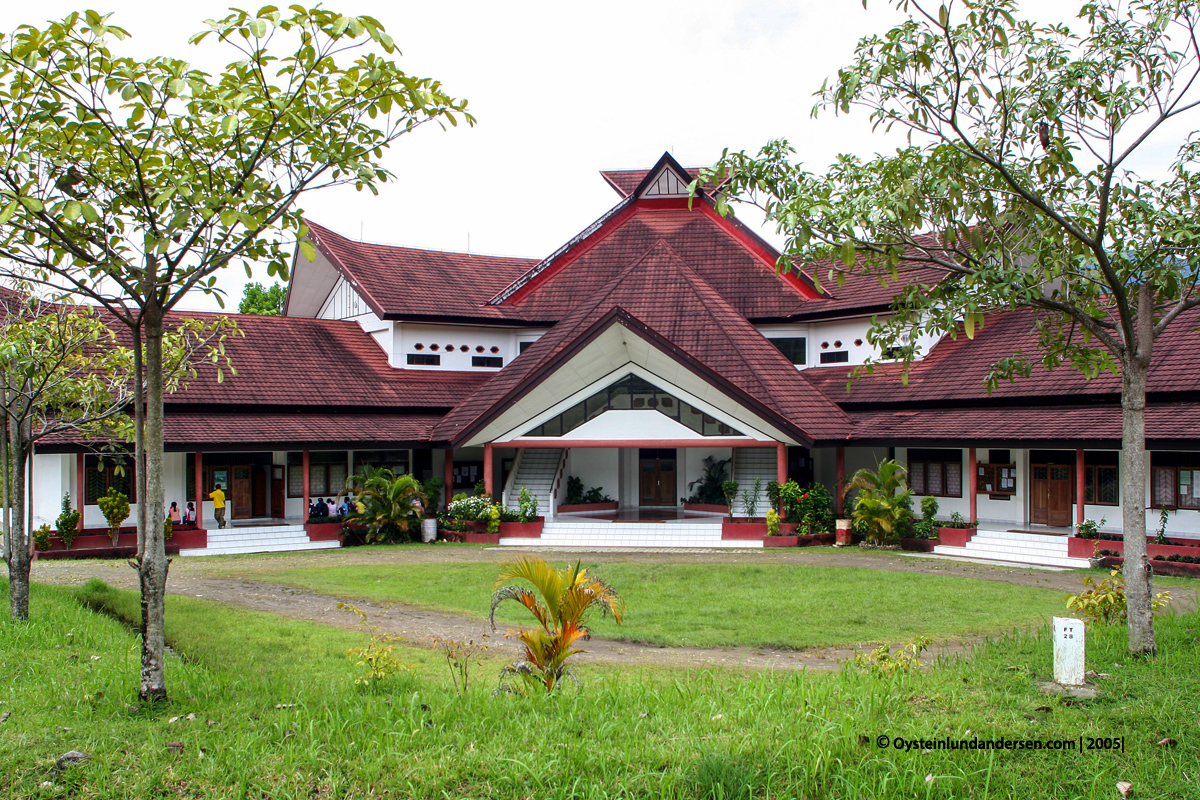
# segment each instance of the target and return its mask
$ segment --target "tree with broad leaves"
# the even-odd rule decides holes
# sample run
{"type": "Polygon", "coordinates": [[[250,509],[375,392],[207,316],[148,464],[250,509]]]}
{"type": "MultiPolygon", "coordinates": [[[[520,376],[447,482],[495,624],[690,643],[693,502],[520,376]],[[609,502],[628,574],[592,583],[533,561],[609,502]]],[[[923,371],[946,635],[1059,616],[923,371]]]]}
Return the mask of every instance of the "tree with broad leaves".
{"type": "Polygon", "coordinates": [[[143,635],[139,696],[148,701],[167,697],[164,666],[164,594],[168,567],[163,538],[163,335],[168,313],[192,290],[217,293],[215,273],[234,262],[265,262],[268,275],[286,279],[293,241],[308,259],[316,258],[296,203],[304,192],[347,183],[372,190],[392,176],[380,163],[385,148],[427,121],[474,121],[433,79],[410,77],[388,58],[396,46],[378,20],[294,5],[283,11],[268,5],[255,13],[235,10],[190,39],[191,44],[231,49],[234,61],[213,75],[172,57],[136,59],[115,52],[128,33],[97,12],[76,13],[43,28],[22,26],[0,40],[0,253],[42,281],[97,301],[132,333],[135,375],[144,375],[145,404],[136,403],[137,467],[146,478],[138,525],[143,546],[136,563],[142,595],[143,635]]]}
{"type": "Polygon", "coordinates": [[[238,311],[242,314],[273,315],[278,316],[282,315],[286,296],[286,287],[280,283],[274,283],[268,287],[256,282],[251,282],[244,287],[242,299],[239,304],[238,311]]]}
{"type": "MultiPolygon", "coordinates": [[[[733,198],[759,205],[788,237],[781,269],[816,264],[816,279],[839,280],[853,270],[899,282],[892,315],[875,321],[869,339],[883,347],[917,334],[972,336],[987,312],[1033,309],[1041,363],[1050,368],[1068,365],[1091,378],[1106,370],[1121,376],[1123,521],[1129,606],[1129,650],[1139,655],[1156,653],[1145,531],[1145,413],[1147,378],[1156,339],[1200,303],[1196,269],[1200,261],[1200,175],[1195,171],[1200,141],[1194,134],[1171,142],[1172,121],[1195,114],[1200,97],[1200,10],[1178,0],[1141,0],[1121,5],[1102,0],[1082,6],[1075,25],[1022,21],[1012,0],[959,0],[936,8],[907,0],[893,0],[910,18],[886,33],[861,39],[853,62],[820,88],[815,111],[865,109],[878,129],[907,131],[908,146],[869,159],[843,154],[822,175],[804,170],[786,141],[772,141],[755,156],[729,152],[701,181],[728,178],[728,194],[717,201],[726,213],[733,198]],[[1143,177],[1132,163],[1149,148],[1166,142],[1176,155],[1162,178],[1143,177]]],[[[1014,353],[993,364],[988,385],[1030,373],[1029,353],[1014,353]]]]}

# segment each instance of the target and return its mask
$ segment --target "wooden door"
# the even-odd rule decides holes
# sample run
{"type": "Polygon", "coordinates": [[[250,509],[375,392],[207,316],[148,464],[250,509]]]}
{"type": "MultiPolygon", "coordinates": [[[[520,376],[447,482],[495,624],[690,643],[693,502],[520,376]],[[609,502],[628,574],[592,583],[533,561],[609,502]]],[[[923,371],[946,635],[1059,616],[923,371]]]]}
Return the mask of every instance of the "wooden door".
{"type": "Polygon", "coordinates": [[[675,451],[666,449],[654,450],[642,449],[639,461],[640,491],[639,506],[673,506],[677,505],[676,494],[677,485],[675,451]]]}
{"type": "Polygon", "coordinates": [[[249,518],[252,514],[252,495],[251,468],[247,466],[233,466],[232,474],[229,503],[232,514],[231,519],[242,519],[249,518]]]}
{"type": "Polygon", "coordinates": [[[1074,484],[1072,477],[1073,468],[1065,465],[1031,465],[1031,522],[1035,524],[1043,524],[1051,526],[1070,526],[1074,484]]]}
{"type": "Polygon", "coordinates": [[[259,466],[253,467],[252,513],[254,517],[265,517],[267,513],[267,494],[268,474],[269,466],[259,466]]]}
{"type": "Polygon", "coordinates": [[[271,467],[272,472],[271,487],[271,517],[278,519],[282,519],[285,515],[285,468],[281,465],[276,465],[271,467]]]}

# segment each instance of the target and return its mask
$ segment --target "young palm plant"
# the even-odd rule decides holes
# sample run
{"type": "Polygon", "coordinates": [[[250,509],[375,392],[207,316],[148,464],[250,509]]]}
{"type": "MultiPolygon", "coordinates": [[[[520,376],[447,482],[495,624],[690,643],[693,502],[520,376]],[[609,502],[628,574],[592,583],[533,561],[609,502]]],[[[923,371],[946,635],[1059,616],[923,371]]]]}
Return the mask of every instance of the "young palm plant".
{"type": "Polygon", "coordinates": [[[349,496],[362,504],[363,511],[354,510],[347,514],[347,522],[364,530],[364,539],[368,544],[392,541],[410,532],[411,524],[422,517],[427,496],[423,493],[421,483],[411,475],[406,474],[397,476],[387,467],[373,468],[365,467],[363,471],[350,477],[345,490],[340,497],[349,496]]]}
{"type": "MultiPolygon", "coordinates": [[[[564,664],[570,656],[583,651],[573,646],[579,641],[590,638],[590,631],[583,623],[584,616],[595,605],[604,614],[611,614],[618,624],[622,621],[625,609],[624,601],[612,587],[589,574],[579,563],[557,571],[541,558],[519,557],[500,565],[500,572],[495,582],[489,618],[494,631],[496,609],[506,600],[515,600],[531,612],[541,626],[517,632],[525,650],[522,659],[505,667],[501,674],[518,676],[527,691],[539,690],[549,694],[559,688],[564,677],[575,678],[564,664]],[[502,585],[511,580],[523,580],[533,585],[533,591],[522,586],[502,585]]],[[[501,686],[512,691],[513,686],[501,686]]]]}
{"type": "Polygon", "coordinates": [[[858,470],[846,485],[842,496],[855,489],[859,491],[851,517],[866,530],[867,541],[877,544],[899,533],[912,519],[911,501],[913,492],[906,485],[906,469],[897,462],[889,459],[880,463],[876,471],[865,468],[858,470]]]}

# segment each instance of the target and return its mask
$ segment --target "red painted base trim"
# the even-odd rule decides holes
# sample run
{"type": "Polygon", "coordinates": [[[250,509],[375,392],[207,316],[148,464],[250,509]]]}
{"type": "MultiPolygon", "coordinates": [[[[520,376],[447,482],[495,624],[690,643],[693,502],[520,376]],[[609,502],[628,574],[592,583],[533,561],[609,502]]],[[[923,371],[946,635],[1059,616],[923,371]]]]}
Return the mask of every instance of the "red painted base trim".
{"type": "Polygon", "coordinates": [[[462,534],[462,541],[469,543],[499,544],[500,534],[492,534],[467,532],[462,534]]]}
{"type": "Polygon", "coordinates": [[[768,548],[797,547],[802,537],[798,536],[792,536],[780,535],[778,536],[767,536],[763,538],[763,547],[768,548]]]}
{"type": "Polygon", "coordinates": [[[618,510],[619,504],[616,500],[611,502],[579,504],[565,504],[558,506],[558,513],[586,512],[618,510]]]}
{"type": "MultiPolygon", "coordinates": [[[[1151,560],[1150,565],[1154,574],[1159,575],[1183,577],[1200,578],[1200,564],[1151,560]]],[[[1124,561],[1123,557],[1103,557],[1101,561],[1102,566],[1110,568],[1116,566],[1122,566],[1124,561]]]]}
{"type": "Polygon", "coordinates": [[[685,511],[707,512],[711,513],[728,514],[729,510],[728,506],[713,504],[685,503],[684,506],[685,511]]]}
{"type": "MultiPolygon", "coordinates": [[[[1088,539],[1072,536],[1068,538],[1068,556],[1076,558],[1091,558],[1095,549],[1108,549],[1123,554],[1124,550],[1124,542],[1098,539],[1088,539]]],[[[1150,559],[1157,555],[1169,556],[1174,555],[1200,555],[1200,542],[1195,546],[1161,545],[1153,543],[1152,539],[1147,537],[1147,549],[1150,559]]]]}
{"type": "Polygon", "coordinates": [[[973,528],[939,528],[939,543],[944,545],[958,547],[965,547],[967,543],[974,535],[977,529],[973,528]]]}
{"type": "Polygon", "coordinates": [[[765,522],[732,522],[723,519],[721,535],[722,540],[760,540],[767,536],[767,527],[765,522]]]}
{"type": "Polygon", "coordinates": [[[340,541],[345,523],[337,523],[305,523],[304,527],[309,540],[314,542],[319,541],[340,541]]]}
{"type": "MultiPolygon", "coordinates": [[[[68,550],[55,534],[52,538],[51,549],[44,551],[38,550],[35,554],[35,558],[48,560],[99,558],[126,558],[137,555],[137,537],[135,529],[132,533],[120,533],[115,547],[110,536],[105,533],[99,535],[92,533],[81,535],[75,539],[72,547],[68,550]]],[[[167,555],[178,555],[181,549],[207,548],[207,530],[191,528],[181,530],[177,529],[171,538],[164,544],[167,555]]]]}
{"type": "Polygon", "coordinates": [[[505,537],[522,538],[540,538],[544,525],[544,521],[539,518],[539,521],[529,522],[501,522],[500,527],[499,536],[505,537]]]}
{"type": "Polygon", "coordinates": [[[932,552],[935,546],[946,543],[936,539],[926,539],[900,538],[900,545],[903,550],[917,552],[932,552]]]}

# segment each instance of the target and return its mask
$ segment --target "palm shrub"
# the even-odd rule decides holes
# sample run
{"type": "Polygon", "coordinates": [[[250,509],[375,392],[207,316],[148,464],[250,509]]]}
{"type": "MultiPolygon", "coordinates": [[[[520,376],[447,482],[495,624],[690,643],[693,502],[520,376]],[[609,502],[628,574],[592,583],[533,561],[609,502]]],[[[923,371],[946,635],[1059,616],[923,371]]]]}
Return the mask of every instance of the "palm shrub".
{"type": "Polygon", "coordinates": [[[421,483],[409,474],[395,475],[389,467],[366,468],[350,477],[345,490],[339,498],[348,494],[353,496],[357,502],[362,504],[362,511],[356,505],[346,514],[345,521],[361,530],[364,542],[370,544],[390,542],[403,538],[411,540],[418,529],[416,524],[424,515],[424,510],[428,497],[423,493],[421,483]]]}
{"type": "Polygon", "coordinates": [[[56,521],[56,530],[65,547],[69,550],[79,533],[78,527],[81,515],[78,511],[73,509],[71,505],[71,497],[69,491],[62,497],[61,512],[56,521]]]}
{"type": "Polygon", "coordinates": [[[127,495],[118,491],[115,487],[110,487],[107,493],[97,499],[97,504],[103,514],[108,525],[111,539],[114,546],[118,543],[120,526],[130,516],[130,507],[127,495]]]}
{"type": "Polygon", "coordinates": [[[590,631],[583,622],[590,609],[597,606],[603,614],[611,614],[618,625],[623,620],[625,608],[623,600],[611,586],[590,574],[577,563],[557,571],[542,559],[522,556],[500,565],[500,571],[495,582],[489,618],[494,631],[496,609],[505,601],[514,600],[529,609],[539,626],[515,632],[523,647],[522,659],[503,667],[502,675],[519,679],[518,685],[502,684],[501,689],[524,693],[534,691],[551,693],[560,687],[564,677],[575,679],[565,665],[571,655],[583,651],[573,646],[578,642],[590,638],[590,631]],[[523,580],[534,588],[503,584],[513,580],[523,580]]]}
{"type": "Polygon", "coordinates": [[[844,495],[853,490],[858,490],[852,515],[856,527],[862,530],[869,543],[878,544],[890,538],[902,535],[911,523],[912,515],[911,504],[912,492],[905,483],[906,469],[895,461],[889,459],[879,463],[877,471],[866,468],[858,470],[846,485],[844,495]]]}
{"type": "Polygon", "coordinates": [[[702,472],[701,477],[694,481],[688,483],[688,490],[693,492],[686,502],[700,504],[719,505],[725,502],[725,494],[723,488],[730,459],[719,460],[714,456],[708,456],[702,460],[702,472]]]}

